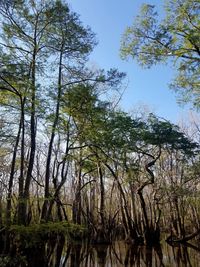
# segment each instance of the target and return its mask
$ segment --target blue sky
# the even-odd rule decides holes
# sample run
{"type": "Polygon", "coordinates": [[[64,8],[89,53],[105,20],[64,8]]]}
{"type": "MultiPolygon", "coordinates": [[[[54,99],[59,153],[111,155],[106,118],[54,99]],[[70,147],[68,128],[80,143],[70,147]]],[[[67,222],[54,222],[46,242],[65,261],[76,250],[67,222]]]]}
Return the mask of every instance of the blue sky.
{"type": "Polygon", "coordinates": [[[91,55],[90,58],[91,63],[101,68],[107,69],[115,67],[119,70],[127,73],[127,77],[128,83],[120,104],[123,110],[128,111],[139,105],[146,105],[158,115],[174,122],[177,122],[187,111],[186,107],[180,107],[176,102],[176,94],[168,88],[171,79],[175,76],[175,72],[172,68],[172,66],[155,66],[149,70],[145,70],[138,66],[136,62],[131,59],[127,61],[123,61],[120,57],[119,53],[121,37],[127,26],[130,26],[133,21],[135,16],[139,13],[140,7],[144,2],[156,5],[162,15],[162,3],[165,1],[159,0],[144,1],[140,0],[68,0],[73,11],[77,12],[80,16],[80,19],[84,25],[88,25],[96,33],[99,43],[91,55]]]}

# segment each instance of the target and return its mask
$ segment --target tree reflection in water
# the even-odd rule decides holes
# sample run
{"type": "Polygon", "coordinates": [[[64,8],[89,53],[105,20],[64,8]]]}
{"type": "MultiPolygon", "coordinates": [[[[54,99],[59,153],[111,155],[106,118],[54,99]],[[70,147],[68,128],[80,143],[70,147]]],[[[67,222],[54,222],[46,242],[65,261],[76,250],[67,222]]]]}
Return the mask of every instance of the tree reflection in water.
{"type": "Polygon", "coordinates": [[[60,236],[55,239],[50,240],[46,243],[36,248],[26,248],[16,253],[21,253],[12,256],[12,261],[6,265],[7,267],[16,266],[22,267],[25,266],[33,267],[37,266],[46,267],[124,267],[122,266],[129,267],[198,267],[200,260],[200,253],[198,247],[190,246],[171,246],[164,242],[161,246],[154,247],[138,246],[129,245],[123,242],[115,242],[110,245],[92,245],[86,242],[82,243],[78,242],[69,243],[64,236],[60,236]],[[23,260],[21,263],[19,262],[20,256],[23,260]]]}

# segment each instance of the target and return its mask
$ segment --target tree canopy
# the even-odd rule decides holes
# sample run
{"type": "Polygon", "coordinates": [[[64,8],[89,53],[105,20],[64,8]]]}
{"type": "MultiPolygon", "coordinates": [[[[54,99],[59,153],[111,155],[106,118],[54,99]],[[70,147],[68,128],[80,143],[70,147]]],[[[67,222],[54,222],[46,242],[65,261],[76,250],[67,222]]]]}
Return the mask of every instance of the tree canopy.
{"type": "Polygon", "coordinates": [[[158,14],[154,5],[146,4],[142,6],[140,14],[136,18],[131,26],[128,27],[123,35],[121,45],[121,54],[123,58],[131,57],[137,60],[141,66],[149,68],[156,64],[164,64],[167,62],[172,63],[176,70],[177,75],[171,84],[171,87],[178,93],[179,99],[183,102],[191,102],[195,108],[200,108],[200,24],[200,19],[199,15],[200,5],[200,0],[167,0],[164,7],[165,17],[162,19],[162,14],[158,14]]]}
{"type": "MultiPolygon", "coordinates": [[[[23,256],[21,249],[31,254],[26,242],[28,240],[34,248],[42,251],[44,257],[50,259],[50,251],[57,251],[58,257],[62,258],[62,249],[55,247],[55,240],[61,242],[67,232],[72,239],[87,239],[93,242],[106,244],[120,237],[140,245],[159,245],[161,229],[174,231],[179,240],[186,237],[186,229],[196,230],[190,237],[199,231],[199,184],[199,139],[184,131],[176,125],[151,113],[132,115],[123,111],[108,96],[119,93],[126,75],[114,68],[107,70],[89,67],[88,58],[96,42],[95,35],[89,27],[84,27],[76,13],[72,12],[65,0],[21,0],[19,1],[0,1],[0,53],[1,59],[0,68],[0,240],[3,244],[0,248],[0,261],[3,246],[3,257],[9,253],[23,256]],[[165,229],[169,224],[172,229],[165,229]],[[186,210],[185,205],[192,207],[186,210]],[[65,227],[72,228],[68,232],[65,227]],[[39,240],[40,246],[35,240],[39,240]]],[[[153,15],[142,23],[147,32],[154,30],[153,6],[145,6],[144,11],[153,15]]],[[[162,60],[163,47],[158,45],[155,51],[161,50],[159,55],[150,57],[145,54],[144,59],[150,65],[162,60]]],[[[195,57],[195,50],[181,55],[185,63],[195,57]],[[186,57],[189,53],[191,58],[186,57]]],[[[169,45],[176,58],[175,50],[169,45]]],[[[150,50],[152,56],[154,50],[150,50]]]]}

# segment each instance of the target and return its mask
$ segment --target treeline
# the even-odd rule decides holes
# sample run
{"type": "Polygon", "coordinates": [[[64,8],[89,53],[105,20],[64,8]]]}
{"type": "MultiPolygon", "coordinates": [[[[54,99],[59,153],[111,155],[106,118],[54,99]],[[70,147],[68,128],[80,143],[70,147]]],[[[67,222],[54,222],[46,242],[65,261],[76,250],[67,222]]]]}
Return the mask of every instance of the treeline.
{"type": "Polygon", "coordinates": [[[116,108],[114,103],[106,99],[108,94],[119,91],[125,75],[115,69],[107,71],[89,68],[87,63],[88,57],[96,43],[95,37],[90,28],[83,26],[77,14],[70,10],[68,4],[63,1],[18,0],[18,1],[0,1],[1,26],[0,51],[1,56],[0,89],[1,117],[0,146],[0,220],[1,230],[14,224],[27,226],[33,224],[64,221],[86,226],[88,235],[96,242],[109,242],[119,237],[138,244],[152,244],[159,243],[161,230],[167,231],[180,239],[187,238],[188,234],[198,232],[200,222],[199,213],[200,206],[199,197],[199,172],[198,139],[192,140],[175,125],[152,114],[145,116],[132,116],[116,108]]]}

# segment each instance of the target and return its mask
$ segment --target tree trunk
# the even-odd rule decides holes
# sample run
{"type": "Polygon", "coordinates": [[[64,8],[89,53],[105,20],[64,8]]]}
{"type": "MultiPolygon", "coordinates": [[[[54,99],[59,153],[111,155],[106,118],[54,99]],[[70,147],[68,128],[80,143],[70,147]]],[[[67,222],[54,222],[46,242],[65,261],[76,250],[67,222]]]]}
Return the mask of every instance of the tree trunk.
{"type": "Polygon", "coordinates": [[[130,214],[129,213],[126,197],[119,180],[118,177],[110,166],[106,163],[104,163],[107,168],[109,169],[117,183],[119,191],[120,191],[124,204],[124,206],[123,207],[125,212],[127,224],[129,233],[126,234],[128,234],[127,239],[136,244],[140,244],[143,243],[142,237],[137,233],[137,229],[136,229],[134,221],[132,219],[130,214]]]}
{"type": "Polygon", "coordinates": [[[45,191],[44,196],[45,198],[42,210],[41,220],[45,220],[46,222],[48,216],[47,216],[49,204],[49,199],[50,195],[49,191],[50,177],[50,169],[52,153],[54,141],[56,130],[57,124],[58,126],[60,107],[61,94],[62,74],[62,61],[63,55],[62,48],[61,50],[59,62],[58,84],[57,91],[57,99],[55,115],[52,127],[52,130],[49,144],[47,158],[46,163],[45,182],[45,191]]]}
{"type": "Polygon", "coordinates": [[[8,188],[7,202],[6,213],[6,224],[9,226],[11,223],[11,206],[12,194],[12,190],[14,178],[15,167],[16,161],[17,151],[20,139],[21,129],[22,121],[22,117],[21,117],[19,125],[18,131],[14,148],[12,160],[11,165],[11,169],[9,181],[8,188]]]}
{"type": "Polygon", "coordinates": [[[36,98],[36,86],[35,82],[36,68],[36,56],[37,50],[36,35],[36,31],[35,29],[34,44],[34,48],[32,61],[31,76],[31,108],[30,129],[30,134],[31,140],[30,149],[30,153],[26,178],[25,182],[23,195],[22,210],[20,221],[21,222],[26,225],[27,223],[28,207],[29,191],[30,185],[32,178],[32,174],[34,163],[35,158],[36,142],[36,120],[35,116],[36,98]]]}
{"type": "Polygon", "coordinates": [[[25,127],[24,123],[25,117],[24,109],[25,99],[24,99],[22,104],[21,119],[21,132],[22,130],[21,139],[21,152],[20,159],[21,157],[20,168],[19,185],[19,190],[18,188],[19,194],[18,212],[18,224],[23,224],[23,215],[24,217],[23,208],[23,204],[24,198],[23,200],[24,184],[24,157],[25,151],[24,146],[25,146],[24,142],[25,136],[24,138],[25,132],[25,127]]]}

